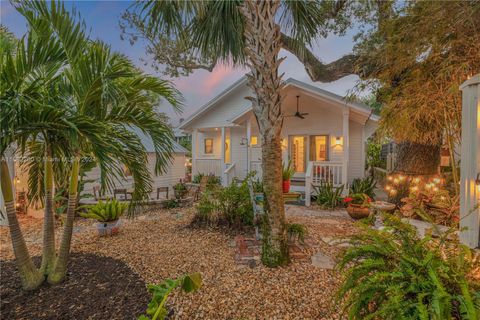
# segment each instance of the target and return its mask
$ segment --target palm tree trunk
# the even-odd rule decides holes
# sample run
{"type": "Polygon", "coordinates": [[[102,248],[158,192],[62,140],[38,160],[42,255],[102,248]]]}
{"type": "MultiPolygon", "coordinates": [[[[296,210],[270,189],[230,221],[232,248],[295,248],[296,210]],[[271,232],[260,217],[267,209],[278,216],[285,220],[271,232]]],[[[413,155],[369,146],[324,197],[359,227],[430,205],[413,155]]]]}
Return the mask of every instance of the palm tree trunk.
{"type": "Polygon", "coordinates": [[[283,121],[283,116],[281,110],[281,90],[283,86],[281,77],[278,73],[278,68],[283,59],[278,59],[278,54],[281,48],[281,37],[280,28],[275,22],[275,17],[280,1],[265,1],[245,0],[241,9],[245,19],[245,36],[246,40],[245,51],[249,59],[248,65],[251,71],[249,75],[249,85],[255,93],[256,97],[250,98],[262,138],[262,164],[265,199],[264,207],[266,212],[263,229],[262,262],[268,266],[278,266],[288,263],[288,248],[285,224],[285,214],[282,187],[282,162],[280,137],[283,121]]]}
{"type": "Polygon", "coordinates": [[[48,283],[55,284],[61,282],[65,277],[70,250],[73,230],[73,226],[77,202],[78,184],[79,168],[80,166],[78,157],[73,161],[70,181],[68,203],[67,213],[62,240],[60,245],[59,254],[55,262],[53,270],[48,277],[48,283]]]}
{"type": "Polygon", "coordinates": [[[51,154],[48,150],[45,162],[45,202],[44,215],[43,238],[43,250],[41,267],[41,271],[46,275],[52,270],[55,259],[55,225],[53,209],[53,167],[51,154]]]}
{"type": "Polygon", "coordinates": [[[43,275],[36,268],[31,259],[19,224],[17,219],[13,193],[13,188],[7,164],[5,160],[1,158],[1,178],[0,176],[2,193],[5,201],[6,210],[15,258],[22,285],[25,290],[33,290],[40,286],[44,279],[43,275]]]}

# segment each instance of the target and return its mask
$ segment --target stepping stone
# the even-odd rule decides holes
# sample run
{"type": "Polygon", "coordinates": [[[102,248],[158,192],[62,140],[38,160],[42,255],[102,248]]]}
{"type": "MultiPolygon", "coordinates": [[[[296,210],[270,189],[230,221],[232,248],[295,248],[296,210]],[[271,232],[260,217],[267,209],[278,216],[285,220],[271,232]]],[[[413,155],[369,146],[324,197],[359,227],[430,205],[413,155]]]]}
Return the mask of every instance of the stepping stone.
{"type": "Polygon", "coordinates": [[[312,265],[324,269],[333,269],[335,265],[334,261],[328,256],[322,253],[323,252],[319,252],[314,255],[313,255],[311,259],[312,261],[312,265]]]}

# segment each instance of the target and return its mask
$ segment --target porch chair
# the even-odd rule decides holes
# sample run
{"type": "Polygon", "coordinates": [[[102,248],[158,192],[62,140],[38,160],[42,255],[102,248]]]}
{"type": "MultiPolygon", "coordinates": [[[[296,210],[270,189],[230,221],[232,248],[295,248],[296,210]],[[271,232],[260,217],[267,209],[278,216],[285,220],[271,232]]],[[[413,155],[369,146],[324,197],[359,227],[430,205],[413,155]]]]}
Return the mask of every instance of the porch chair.
{"type": "Polygon", "coordinates": [[[165,194],[165,199],[169,200],[169,188],[167,187],[158,187],[157,190],[157,195],[156,199],[159,200],[160,198],[160,193],[164,192],[165,194]]]}

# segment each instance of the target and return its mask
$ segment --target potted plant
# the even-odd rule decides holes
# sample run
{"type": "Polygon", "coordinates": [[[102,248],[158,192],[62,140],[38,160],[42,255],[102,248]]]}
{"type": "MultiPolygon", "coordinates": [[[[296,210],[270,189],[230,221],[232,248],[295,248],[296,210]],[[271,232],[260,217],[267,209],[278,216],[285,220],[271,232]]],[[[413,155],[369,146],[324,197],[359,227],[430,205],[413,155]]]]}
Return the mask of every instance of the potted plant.
{"type": "Polygon", "coordinates": [[[284,164],[282,172],[283,184],[283,193],[289,193],[290,189],[290,181],[293,176],[294,172],[295,172],[290,160],[289,160],[286,167],[284,164]]]}
{"type": "Polygon", "coordinates": [[[121,202],[115,199],[105,201],[104,203],[101,200],[96,204],[88,207],[87,213],[81,213],[80,215],[85,218],[89,218],[94,219],[98,221],[97,225],[97,229],[100,236],[113,235],[119,232],[120,222],[119,218],[125,213],[128,206],[128,204],[124,202],[121,202]]]}
{"type": "Polygon", "coordinates": [[[371,198],[367,194],[361,193],[356,193],[358,194],[353,194],[345,198],[344,198],[343,202],[348,205],[346,209],[348,214],[354,219],[360,219],[368,217],[370,213],[370,206],[371,198]]]}
{"type": "Polygon", "coordinates": [[[174,194],[175,198],[178,200],[183,198],[187,195],[188,191],[187,185],[181,180],[179,180],[181,181],[173,186],[174,194]]]}

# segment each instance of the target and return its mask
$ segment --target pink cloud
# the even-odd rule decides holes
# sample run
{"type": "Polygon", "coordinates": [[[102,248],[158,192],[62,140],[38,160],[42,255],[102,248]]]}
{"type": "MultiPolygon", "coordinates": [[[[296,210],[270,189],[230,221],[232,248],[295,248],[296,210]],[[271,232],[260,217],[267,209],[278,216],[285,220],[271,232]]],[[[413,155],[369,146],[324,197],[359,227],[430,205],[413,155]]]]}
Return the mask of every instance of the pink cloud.
{"type": "Polygon", "coordinates": [[[203,87],[205,94],[211,94],[215,89],[232,75],[238,73],[238,68],[237,70],[230,66],[219,65],[208,75],[203,83],[203,87]]]}

